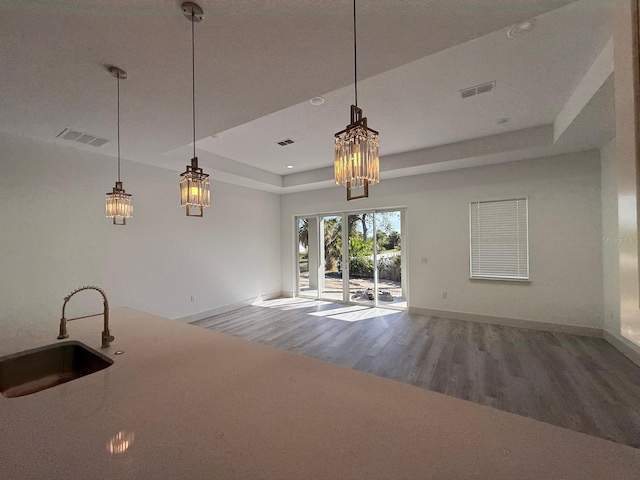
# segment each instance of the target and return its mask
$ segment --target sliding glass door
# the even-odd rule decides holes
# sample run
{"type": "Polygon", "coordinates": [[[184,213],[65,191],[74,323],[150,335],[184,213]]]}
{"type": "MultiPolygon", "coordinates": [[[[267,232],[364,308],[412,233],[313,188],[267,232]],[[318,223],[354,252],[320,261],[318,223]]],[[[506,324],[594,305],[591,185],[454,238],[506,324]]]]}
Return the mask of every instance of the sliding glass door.
{"type": "Polygon", "coordinates": [[[320,251],[321,267],[322,274],[320,293],[320,298],[325,299],[339,301],[343,301],[344,294],[343,289],[342,266],[342,215],[332,215],[320,217],[320,236],[323,240],[320,251]]]}
{"type": "Polygon", "coordinates": [[[375,301],[374,234],[374,214],[370,212],[365,212],[354,214],[349,214],[347,218],[349,246],[348,244],[349,301],[360,304],[374,305],[375,301]]]}
{"type": "Polygon", "coordinates": [[[376,261],[375,265],[377,273],[378,305],[406,308],[406,299],[404,293],[404,287],[402,263],[402,211],[375,212],[376,236],[376,261]]]}
{"type": "Polygon", "coordinates": [[[402,236],[405,210],[344,212],[340,214],[321,214],[296,218],[297,226],[297,289],[299,296],[371,306],[382,306],[394,308],[406,308],[406,274],[402,264],[402,236]]]}
{"type": "Polygon", "coordinates": [[[318,249],[318,238],[317,217],[303,217],[297,219],[298,240],[297,251],[298,277],[298,294],[301,296],[317,298],[318,294],[318,266],[319,262],[318,249]]]}

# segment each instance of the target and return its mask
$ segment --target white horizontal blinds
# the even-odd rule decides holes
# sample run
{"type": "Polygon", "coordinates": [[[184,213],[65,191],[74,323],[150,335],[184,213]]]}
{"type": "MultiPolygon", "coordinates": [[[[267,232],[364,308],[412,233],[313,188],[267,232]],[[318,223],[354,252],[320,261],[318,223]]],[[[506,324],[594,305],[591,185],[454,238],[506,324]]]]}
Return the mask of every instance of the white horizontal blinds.
{"type": "Polygon", "coordinates": [[[506,200],[474,202],[470,204],[470,224],[471,277],[507,278],[514,279],[529,279],[527,198],[506,200]]]}

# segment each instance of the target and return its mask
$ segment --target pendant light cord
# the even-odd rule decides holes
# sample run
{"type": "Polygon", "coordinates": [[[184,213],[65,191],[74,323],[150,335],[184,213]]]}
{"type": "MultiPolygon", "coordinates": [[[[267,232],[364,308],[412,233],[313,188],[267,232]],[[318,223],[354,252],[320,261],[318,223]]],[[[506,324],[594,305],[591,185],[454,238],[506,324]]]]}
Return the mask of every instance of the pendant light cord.
{"type": "Polygon", "coordinates": [[[117,134],[117,152],[118,160],[117,164],[118,168],[118,182],[122,181],[121,180],[121,176],[120,153],[120,74],[118,71],[117,76],[117,134]]]}
{"type": "Polygon", "coordinates": [[[353,23],[354,45],[354,79],[355,101],[355,105],[357,108],[358,104],[357,83],[357,41],[356,18],[356,0],[353,0],[353,23]]]}
{"type": "Polygon", "coordinates": [[[192,100],[193,140],[193,157],[196,158],[196,124],[195,101],[195,46],[194,23],[194,8],[192,7],[191,17],[192,35],[192,100]]]}

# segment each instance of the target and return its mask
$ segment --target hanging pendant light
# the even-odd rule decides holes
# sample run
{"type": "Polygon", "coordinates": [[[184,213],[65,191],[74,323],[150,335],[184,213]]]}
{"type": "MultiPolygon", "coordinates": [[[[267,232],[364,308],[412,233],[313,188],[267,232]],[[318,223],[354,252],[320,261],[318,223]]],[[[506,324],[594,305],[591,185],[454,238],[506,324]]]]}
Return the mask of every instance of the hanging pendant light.
{"type": "Polygon", "coordinates": [[[347,200],[351,200],[368,197],[368,186],[379,182],[379,133],[367,127],[367,120],[362,111],[358,106],[357,97],[357,46],[356,23],[356,0],[353,0],[354,65],[354,79],[355,105],[351,105],[351,123],[342,131],[335,134],[334,153],[334,174],[336,183],[347,187],[347,200]],[[354,188],[364,188],[364,194],[357,196],[351,196],[354,188]]]}
{"type": "Polygon", "coordinates": [[[106,218],[113,218],[113,225],[126,225],[126,219],[132,217],[133,211],[133,202],[132,195],[126,193],[121,182],[120,147],[120,80],[127,79],[127,73],[118,67],[112,66],[107,69],[117,80],[117,156],[118,178],[112,192],[106,193],[106,218]]]}
{"type": "Polygon", "coordinates": [[[209,175],[204,173],[202,169],[198,165],[198,159],[195,152],[196,146],[195,85],[195,43],[194,24],[203,20],[203,11],[200,6],[192,2],[184,2],[182,5],[182,11],[186,18],[190,20],[191,24],[192,38],[192,109],[193,131],[193,157],[191,160],[191,165],[186,165],[186,171],[181,174],[180,191],[181,189],[181,206],[185,207],[187,216],[203,217],[203,209],[210,206],[210,186],[209,175]]]}

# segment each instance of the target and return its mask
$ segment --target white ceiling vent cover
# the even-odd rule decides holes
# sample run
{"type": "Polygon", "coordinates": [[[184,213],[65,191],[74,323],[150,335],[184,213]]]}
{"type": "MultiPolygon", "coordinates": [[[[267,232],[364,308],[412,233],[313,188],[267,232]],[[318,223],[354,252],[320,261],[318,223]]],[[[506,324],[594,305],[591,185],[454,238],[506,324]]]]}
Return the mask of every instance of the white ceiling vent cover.
{"type": "Polygon", "coordinates": [[[465,99],[477,95],[490,92],[494,90],[496,85],[496,81],[492,81],[487,83],[468,88],[460,90],[460,95],[462,99],[465,99]]]}
{"type": "Polygon", "coordinates": [[[284,147],[295,143],[295,141],[291,139],[286,139],[281,141],[275,142],[279,145],[284,147]]]}
{"type": "Polygon", "coordinates": [[[109,140],[99,137],[85,133],[76,131],[67,128],[55,137],[59,138],[96,147],[99,147],[110,141],[109,140]]]}

